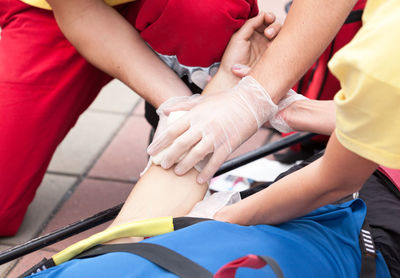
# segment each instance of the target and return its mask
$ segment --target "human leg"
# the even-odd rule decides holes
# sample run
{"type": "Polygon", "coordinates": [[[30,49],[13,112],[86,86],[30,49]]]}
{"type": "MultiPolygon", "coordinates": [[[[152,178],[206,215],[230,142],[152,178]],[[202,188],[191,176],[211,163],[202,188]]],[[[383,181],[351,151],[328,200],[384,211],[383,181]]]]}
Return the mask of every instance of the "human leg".
{"type": "Polygon", "coordinates": [[[93,67],[82,58],[62,35],[51,12],[31,7],[16,0],[0,0],[0,24],[3,29],[0,44],[0,119],[0,171],[1,175],[0,190],[0,236],[9,236],[16,233],[28,206],[32,200],[37,188],[40,184],[51,158],[57,146],[75,123],[81,113],[89,106],[109,77],[93,67]]]}
{"type": "Polygon", "coordinates": [[[193,169],[187,174],[183,176],[178,176],[171,170],[165,170],[159,166],[152,165],[136,184],[126,201],[120,213],[110,226],[114,226],[137,220],[147,219],[155,217],[168,216],[178,217],[188,214],[195,204],[203,198],[208,187],[207,184],[200,185],[194,180],[197,174],[197,170],[193,169]]]}

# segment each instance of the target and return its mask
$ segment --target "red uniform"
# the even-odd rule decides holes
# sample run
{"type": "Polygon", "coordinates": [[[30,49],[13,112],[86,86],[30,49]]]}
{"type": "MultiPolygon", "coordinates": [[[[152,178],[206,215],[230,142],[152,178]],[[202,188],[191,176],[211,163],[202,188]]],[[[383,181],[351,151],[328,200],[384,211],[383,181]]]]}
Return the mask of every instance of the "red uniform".
{"type": "MultiPolygon", "coordinates": [[[[74,125],[80,115],[93,101],[102,87],[112,78],[89,64],[64,37],[56,23],[52,12],[33,7],[16,0],[0,0],[0,25],[2,29],[0,46],[0,236],[9,236],[15,234],[22,221],[27,208],[41,182],[55,149],[74,125]]],[[[204,1],[184,0],[146,0],[117,6],[117,10],[140,31],[141,35],[159,54],[175,55],[182,65],[207,67],[219,61],[231,35],[244,23],[246,19],[258,13],[256,0],[219,1],[209,0],[204,1]]]]}

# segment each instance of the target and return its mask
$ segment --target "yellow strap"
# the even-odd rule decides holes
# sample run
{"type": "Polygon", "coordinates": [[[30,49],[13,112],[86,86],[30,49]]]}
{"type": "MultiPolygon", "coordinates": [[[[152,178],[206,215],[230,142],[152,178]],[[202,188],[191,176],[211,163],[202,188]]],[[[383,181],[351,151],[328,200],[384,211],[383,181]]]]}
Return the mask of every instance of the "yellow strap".
{"type": "MultiPolygon", "coordinates": [[[[20,0],[23,2],[27,4],[35,7],[44,9],[49,10],[51,10],[51,8],[47,2],[45,1],[47,0],[20,0]]],[[[136,0],[104,0],[104,2],[111,6],[114,6],[130,2],[134,1],[136,0]]]]}
{"type": "Polygon", "coordinates": [[[67,261],[88,249],[94,246],[117,238],[128,237],[148,237],[162,234],[174,231],[173,221],[173,217],[162,217],[158,218],[155,218],[133,222],[116,226],[91,236],[72,245],[63,250],[52,257],[53,260],[56,266],[67,261]]]}

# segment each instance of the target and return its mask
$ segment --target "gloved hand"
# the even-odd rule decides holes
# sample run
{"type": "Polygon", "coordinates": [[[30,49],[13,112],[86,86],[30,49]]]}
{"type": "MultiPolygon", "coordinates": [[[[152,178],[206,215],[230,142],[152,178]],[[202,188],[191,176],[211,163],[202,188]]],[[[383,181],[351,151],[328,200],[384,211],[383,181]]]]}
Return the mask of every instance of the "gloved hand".
{"type": "Polygon", "coordinates": [[[217,192],[211,195],[206,197],[201,201],[196,204],[187,216],[192,217],[208,218],[212,219],[216,213],[222,208],[226,206],[231,205],[240,201],[241,197],[239,192],[227,191],[217,192]]]}
{"type": "Polygon", "coordinates": [[[174,97],[170,98],[164,102],[160,106],[156,111],[159,117],[159,120],[156,131],[153,138],[157,138],[159,134],[160,134],[167,128],[168,124],[168,117],[171,112],[176,111],[188,111],[197,104],[198,100],[202,96],[199,94],[195,94],[190,96],[182,96],[174,97]]]}
{"type": "MultiPolygon", "coordinates": [[[[163,168],[167,169],[174,165],[183,154],[187,152],[183,159],[176,165],[175,170],[176,175],[183,175],[206,156],[211,153],[210,159],[198,176],[197,181],[201,184],[210,179],[220,166],[237,147],[255,133],[259,127],[276,113],[278,108],[272,101],[269,95],[254,78],[247,76],[242,79],[234,88],[207,96],[197,97],[195,106],[187,113],[156,136],[153,142],[147,149],[149,155],[155,155],[166,147],[171,145],[168,151],[164,156],[161,164],[163,168]]],[[[181,104],[177,102],[174,109],[169,110],[161,106],[162,110],[167,113],[175,110],[181,104]]],[[[193,102],[186,100],[179,109],[182,110],[193,102]]]]}
{"type": "Polygon", "coordinates": [[[300,100],[304,100],[309,99],[304,96],[295,92],[294,90],[290,89],[286,94],[284,98],[282,98],[278,104],[278,112],[273,116],[269,122],[272,127],[281,132],[286,133],[292,132],[294,131],[286,122],[282,116],[282,111],[284,110],[290,105],[294,102],[300,100]]]}
{"type": "MultiPolygon", "coordinates": [[[[304,96],[295,92],[294,90],[290,89],[286,94],[280,101],[278,104],[278,111],[271,119],[266,125],[268,127],[272,127],[281,132],[286,133],[296,131],[290,127],[286,122],[282,116],[282,112],[295,101],[309,99],[304,96]]],[[[251,67],[241,64],[235,64],[231,69],[233,74],[239,77],[243,77],[247,75],[250,71],[251,67]]]]}

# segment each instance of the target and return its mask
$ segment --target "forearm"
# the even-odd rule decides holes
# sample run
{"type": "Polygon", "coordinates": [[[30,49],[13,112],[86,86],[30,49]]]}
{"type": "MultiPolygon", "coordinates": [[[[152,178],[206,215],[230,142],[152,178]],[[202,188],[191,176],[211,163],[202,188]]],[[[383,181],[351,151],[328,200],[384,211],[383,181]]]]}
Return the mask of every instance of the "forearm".
{"type": "Polygon", "coordinates": [[[356,0],[342,0],[336,1],[324,0],[318,1],[308,0],[298,1],[294,0],[285,22],[279,34],[264,53],[260,60],[251,71],[250,75],[260,82],[276,103],[282,98],[285,94],[301,77],[327,46],[344,22],[347,16],[356,2],[356,0]]]}
{"type": "Polygon", "coordinates": [[[337,140],[333,133],[326,152],[322,158],[276,182],[267,188],[253,195],[234,205],[223,209],[214,216],[218,220],[227,221],[244,225],[261,224],[278,224],[306,214],[317,208],[335,201],[360,189],[365,180],[370,176],[377,166],[376,164],[361,157],[345,149],[337,140]]]}
{"type": "Polygon", "coordinates": [[[58,0],[48,0],[52,7],[59,26],[67,38],[84,57],[95,66],[125,83],[156,107],[170,97],[178,95],[189,95],[190,91],[173,71],[165,65],[145,43],[134,28],[115,10],[99,0],[72,0],[68,1],[58,0]]]}

